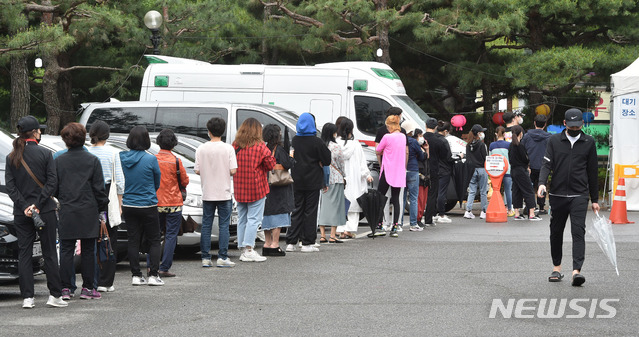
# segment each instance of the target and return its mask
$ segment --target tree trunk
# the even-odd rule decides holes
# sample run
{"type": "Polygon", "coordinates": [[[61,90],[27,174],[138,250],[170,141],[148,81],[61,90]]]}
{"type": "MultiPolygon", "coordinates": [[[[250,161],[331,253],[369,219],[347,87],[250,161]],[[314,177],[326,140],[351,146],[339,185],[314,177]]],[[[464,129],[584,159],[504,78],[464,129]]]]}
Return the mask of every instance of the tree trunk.
{"type": "Polygon", "coordinates": [[[483,126],[487,128],[485,134],[487,142],[494,140],[495,126],[492,122],[492,117],[496,112],[494,108],[494,104],[492,102],[493,92],[492,87],[490,81],[485,78],[483,78],[481,82],[483,101],[483,107],[484,111],[483,116],[483,126]]]}
{"type": "MultiPolygon", "coordinates": [[[[382,51],[382,57],[377,56],[377,61],[384,63],[390,66],[391,65],[390,48],[389,33],[390,23],[386,21],[378,22],[377,29],[377,34],[379,38],[379,47],[382,51]]],[[[387,0],[379,0],[375,2],[376,4],[376,10],[379,12],[387,10],[387,0]]]]}
{"type": "MultiPolygon", "coordinates": [[[[57,89],[61,113],[60,125],[63,126],[71,122],[76,122],[75,110],[74,107],[72,93],[72,77],[70,72],[62,72],[59,76],[57,83],[57,89]]],[[[58,55],[58,63],[62,68],[66,68],[70,67],[70,55],[66,51],[58,55]]]]}
{"type": "Polygon", "coordinates": [[[60,68],[55,55],[48,55],[43,57],[43,63],[45,68],[45,72],[43,78],[43,99],[46,109],[48,118],[47,119],[47,133],[50,134],[57,135],[60,129],[61,117],[60,101],[58,95],[58,90],[57,86],[60,75],[60,68]]]}
{"type": "Polygon", "coordinates": [[[11,96],[10,100],[11,104],[10,111],[10,123],[9,130],[15,133],[17,122],[20,118],[29,114],[30,108],[30,92],[27,62],[26,56],[11,56],[11,66],[10,70],[11,82],[11,96]]]}

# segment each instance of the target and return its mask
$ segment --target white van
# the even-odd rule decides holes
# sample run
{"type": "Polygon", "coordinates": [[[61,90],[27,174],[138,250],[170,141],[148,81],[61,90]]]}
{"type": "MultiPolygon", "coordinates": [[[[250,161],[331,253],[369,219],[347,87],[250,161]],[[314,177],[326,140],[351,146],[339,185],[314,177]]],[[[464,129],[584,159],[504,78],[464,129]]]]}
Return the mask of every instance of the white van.
{"type": "Polygon", "coordinates": [[[420,107],[407,96],[402,82],[397,74],[386,64],[374,62],[346,62],[319,64],[314,66],[277,66],[252,64],[236,65],[216,65],[200,61],[155,55],[146,57],[150,63],[145,72],[141,88],[140,101],[225,101],[255,103],[274,105],[293,111],[298,115],[304,112],[310,112],[315,116],[319,130],[326,122],[334,122],[340,116],[345,116],[353,120],[355,125],[354,136],[365,144],[373,147],[377,129],[384,125],[386,111],[393,106],[402,107],[404,119],[412,120],[424,128],[427,115],[420,107]]]}

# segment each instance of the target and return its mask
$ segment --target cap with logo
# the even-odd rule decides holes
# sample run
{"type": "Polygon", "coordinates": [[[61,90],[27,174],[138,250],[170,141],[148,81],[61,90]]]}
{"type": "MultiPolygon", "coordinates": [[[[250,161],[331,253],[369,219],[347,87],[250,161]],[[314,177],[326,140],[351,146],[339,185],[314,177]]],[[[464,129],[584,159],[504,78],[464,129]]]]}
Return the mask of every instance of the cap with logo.
{"type": "Polygon", "coordinates": [[[433,118],[428,118],[426,122],[426,124],[427,128],[432,129],[436,128],[438,124],[437,119],[433,118]]]}
{"type": "Polygon", "coordinates": [[[484,132],[488,129],[487,128],[483,128],[480,124],[476,124],[471,128],[471,132],[472,132],[476,135],[480,132],[484,132]]]}
{"type": "Polygon", "coordinates": [[[42,129],[46,128],[46,125],[41,125],[38,121],[34,116],[29,115],[24,117],[23,117],[18,121],[17,126],[19,132],[23,133],[24,132],[28,132],[37,129],[42,129]]]}
{"type": "Polygon", "coordinates": [[[583,124],[583,114],[580,110],[575,108],[570,108],[572,109],[568,109],[565,113],[565,122],[567,127],[575,127],[582,126],[583,124]]]}

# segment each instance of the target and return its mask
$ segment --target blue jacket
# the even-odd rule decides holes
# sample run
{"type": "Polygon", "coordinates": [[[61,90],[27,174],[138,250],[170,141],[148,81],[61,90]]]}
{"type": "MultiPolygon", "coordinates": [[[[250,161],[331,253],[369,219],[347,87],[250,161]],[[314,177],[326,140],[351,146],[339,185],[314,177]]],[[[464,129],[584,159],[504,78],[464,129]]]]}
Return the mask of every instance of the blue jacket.
{"type": "Polygon", "coordinates": [[[125,179],[125,189],[122,202],[123,206],[142,207],[149,207],[156,206],[158,202],[156,191],[160,188],[161,176],[159,165],[156,157],[143,151],[138,150],[120,151],[120,158],[125,179]]]}
{"type": "Polygon", "coordinates": [[[547,132],[542,129],[534,129],[526,132],[522,140],[527,152],[530,162],[529,164],[531,169],[535,169],[539,170],[542,166],[542,162],[546,149],[551,134],[547,132]]]}
{"type": "Polygon", "coordinates": [[[407,171],[418,172],[419,170],[418,161],[423,161],[425,158],[424,152],[422,151],[421,147],[417,141],[417,140],[411,137],[407,137],[408,141],[409,152],[408,156],[407,171]]]}

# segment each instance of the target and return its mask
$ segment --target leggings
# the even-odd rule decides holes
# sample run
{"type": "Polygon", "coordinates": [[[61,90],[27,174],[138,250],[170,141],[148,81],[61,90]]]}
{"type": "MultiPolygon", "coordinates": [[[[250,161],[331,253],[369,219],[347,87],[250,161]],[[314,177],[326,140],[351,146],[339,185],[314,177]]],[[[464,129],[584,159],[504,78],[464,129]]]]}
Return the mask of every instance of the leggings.
{"type": "Polygon", "coordinates": [[[402,210],[400,209],[399,202],[399,197],[401,189],[400,187],[393,187],[388,184],[385,177],[385,172],[382,173],[379,179],[378,191],[383,195],[386,195],[389,187],[391,188],[391,198],[390,202],[393,207],[393,223],[394,225],[398,223],[399,216],[402,210]]]}

